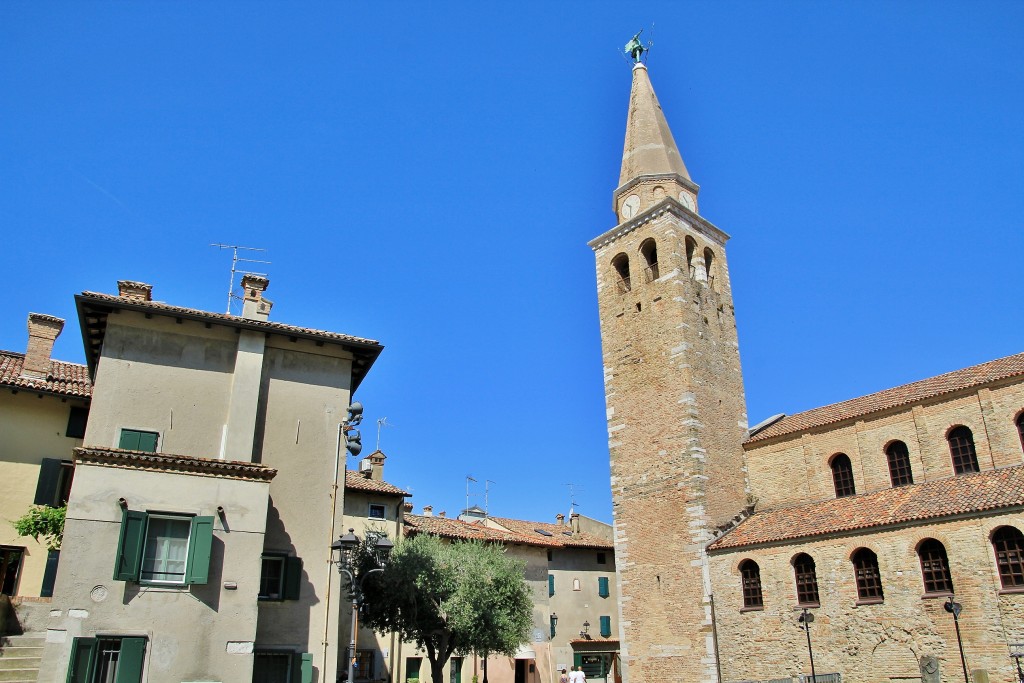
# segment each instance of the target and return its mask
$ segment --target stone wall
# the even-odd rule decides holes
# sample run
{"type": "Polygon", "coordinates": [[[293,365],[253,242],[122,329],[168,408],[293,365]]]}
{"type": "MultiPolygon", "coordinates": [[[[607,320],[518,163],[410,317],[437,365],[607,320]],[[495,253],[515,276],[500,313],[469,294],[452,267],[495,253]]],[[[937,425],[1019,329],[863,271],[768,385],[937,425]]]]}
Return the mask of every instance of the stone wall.
{"type": "Polygon", "coordinates": [[[817,674],[840,672],[844,681],[866,683],[919,678],[921,657],[935,657],[939,662],[942,680],[959,681],[963,676],[953,619],[942,607],[949,594],[926,594],[916,548],[923,539],[933,538],[945,545],[957,601],[964,606],[959,620],[969,670],[987,670],[991,681],[1011,682],[1016,679],[1007,644],[1024,642],[1024,592],[1002,590],[990,538],[993,531],[1005,524],[1024,530],[1024,513],[1018,510],[1011,513],[975,517],[856,535],[835,535],[801,543],[713,553],[711,564],[723,681],[762,681],[810,673],[806,636],[796,621],[801,609],[797,602],[792,560],[797,553],[806,552],[815,560],[821,606],[809,608],[816,618],[810,629],[817,674]],[[877,553],[885,598],[880,604],[859,604],[851,555],[862,546],[877,553]],[[738,564],[749,558],[759,565],[764,605],[763,609],[744,609],[738,564]]]}

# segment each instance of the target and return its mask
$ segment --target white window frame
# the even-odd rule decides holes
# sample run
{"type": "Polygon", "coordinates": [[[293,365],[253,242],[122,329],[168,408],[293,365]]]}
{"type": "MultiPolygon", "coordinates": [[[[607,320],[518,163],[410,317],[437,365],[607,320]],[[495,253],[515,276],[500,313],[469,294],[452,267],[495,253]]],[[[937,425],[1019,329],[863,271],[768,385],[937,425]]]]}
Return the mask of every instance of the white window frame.
{"type": "MultiPolygon", "coordinates": [[[[192,516],[157,513],[149,513],[143,542],[142,565],[139,570],[139,584],[178,586],[185,585],[188,572],[189,547],[191,539],[192,516]],[[156,579],[146,577],[147,572],[146,568],[147,550],[149,546],[151,526],[154,519],[166,519],[182,523],[186,528],[185,542],[182,574],[179,580],[156,579]]],[[[166,574],[166,571],[153,571],[149,574],[166,574]]]]}

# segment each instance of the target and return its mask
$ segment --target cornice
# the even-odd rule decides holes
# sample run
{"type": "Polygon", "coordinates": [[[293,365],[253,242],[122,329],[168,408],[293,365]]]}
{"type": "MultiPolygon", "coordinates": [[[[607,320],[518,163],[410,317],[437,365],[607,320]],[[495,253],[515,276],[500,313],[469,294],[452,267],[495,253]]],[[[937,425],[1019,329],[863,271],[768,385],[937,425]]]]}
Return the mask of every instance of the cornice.
{"type": "Polygon", "coordinates": [[[658,218],[667,213],[689,223],[701,234],[723,247],[730,236],[706,220],[683,205],[673,197],[666,197],[652,207],[633,218],[618,225],[588,242],[588,246],[596,250],[620,238],[647,223],[658,218]]]}
{"type": "Polygon", "coordinates": [[[665,174],[651,174],[639,176],[625,183],[614,190],[613,195],[613,201],[630,189],[644,182],[663,180],[675,181],[695,193],[696,195],[699,191],[699,186],[691,180],[677,173],[667,173],[665,174]]]}
{"type": "Polygon", "coordinates": [[[255,481],[270,481],[276,476],[277,470],[257,463],[220,460],[187,456],[109,448],[92,448],[81,447],[73,449],[76,463],[137,470],[179,473],[255,481]]]}

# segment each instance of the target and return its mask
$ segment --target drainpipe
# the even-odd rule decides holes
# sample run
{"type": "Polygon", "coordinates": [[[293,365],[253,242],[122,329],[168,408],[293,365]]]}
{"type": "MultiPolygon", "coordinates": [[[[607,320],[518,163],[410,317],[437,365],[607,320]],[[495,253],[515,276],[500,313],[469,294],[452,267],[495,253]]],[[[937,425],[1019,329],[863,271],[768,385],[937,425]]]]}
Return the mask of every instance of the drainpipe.
{"type": "Polygon", "coordinates": [[[333,559],[330,554],[330,547],[334,539],[338,497],[338,484],[342,445],[343,425],[339,422],[336,445],[336,455],[332,493],[332,510],[330,532],[327,545],[328,551],[326,592],[325,597],[325,621],[323,641],[323,650],[321,671],[322,677],[326,676],[328,653],[330,640],[329,635],[331,612],[332,582],[334,571],[333,559]]]}

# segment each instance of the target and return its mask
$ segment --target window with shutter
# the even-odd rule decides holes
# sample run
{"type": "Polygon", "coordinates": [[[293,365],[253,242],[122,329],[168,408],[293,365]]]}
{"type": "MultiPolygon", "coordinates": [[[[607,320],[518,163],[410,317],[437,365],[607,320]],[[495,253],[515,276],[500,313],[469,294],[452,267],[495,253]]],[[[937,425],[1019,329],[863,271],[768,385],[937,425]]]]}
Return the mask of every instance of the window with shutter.
{"type": "Polygon", "coordinates": [[[104,637],[100,639],[92,638],[74,638],[72,645],[72,650],[67,679],[67,683],[141,683],[147,640],[143,637],[104,637]]]}
{"type": "Polygon", "coordinates": [[[59,560],[60,550],[49,550],[48,553],[40,593],[40,597],[52,597],[59,560]]]}
{"type": "Polygon", "coordinates": [[[599,595],[601,598],[605,598],[609,597],[609,579],[606,577],[598,577],[599,589],[599,595]]]}
{"type": "Polygon", "coordinates": [[[606,638],[611,636],[611,625],[610,616],[600,616],[600,630],[601,636],[606,638]]]}
{"type": "Polygon", "coordinates": [[[209,579],[209,570],[212,548],[213,517],[153,514],[125,509],[123,514],[115,565],[114,579],[119,580],[168,585],[206,584],[209,579]]]}
{"type": "Polygon", "coordinates": [[[555,577],[552,575],[548,575],[548,586],[549,598],[555,594],[555,577]]]}
{"type": "Polygon", "coordinates": [[[88,408],[77,406],[71,406],[69,412],[69,417],[66,430],[66,437],[79,439],[84,438],[88,415],[88,408]]]}
{"type": "Polygon", "coordinates": [[[59,507],[65,505],[69,496],[74,470],[72,462],[53,458],[44,458],[41,462],[33,504],[54,507],[59,507]]]}
{"type": "Polygon", "coordinates": [[[158,443],[159,433],[157,432],[144,431],[131,429],[122,429],[119,442],[119,448],[129,450],[148,452],[156,452],[158,443]]]}

